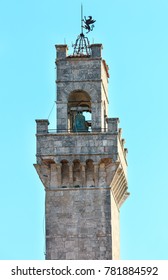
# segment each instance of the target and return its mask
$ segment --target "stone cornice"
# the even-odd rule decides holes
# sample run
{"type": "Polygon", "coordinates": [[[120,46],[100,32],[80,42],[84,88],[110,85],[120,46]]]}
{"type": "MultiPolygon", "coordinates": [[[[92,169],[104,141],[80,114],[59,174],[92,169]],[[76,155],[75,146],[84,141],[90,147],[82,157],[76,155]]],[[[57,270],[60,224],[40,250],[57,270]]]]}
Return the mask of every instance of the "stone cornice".
{"type": "Polygon", "coordinates": [[[119,209],[123,203],[129,195],[129,193],[127,191],[128,187],[127,186],[127,181],[124,170],[123,169],[120,164],[119,162],[117,167],[111,183],[111,189],[116,203],[119,209]]]}

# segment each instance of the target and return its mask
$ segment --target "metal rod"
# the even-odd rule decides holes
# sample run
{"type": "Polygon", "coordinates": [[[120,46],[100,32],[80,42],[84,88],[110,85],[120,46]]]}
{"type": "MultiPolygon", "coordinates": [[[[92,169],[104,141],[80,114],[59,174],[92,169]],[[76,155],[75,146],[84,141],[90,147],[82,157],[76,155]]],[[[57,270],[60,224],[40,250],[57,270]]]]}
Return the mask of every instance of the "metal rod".
{"type": "Polygon", "coordinates": [[[83,4],[81,2],[81,34],[83,34],[83,4]]]}

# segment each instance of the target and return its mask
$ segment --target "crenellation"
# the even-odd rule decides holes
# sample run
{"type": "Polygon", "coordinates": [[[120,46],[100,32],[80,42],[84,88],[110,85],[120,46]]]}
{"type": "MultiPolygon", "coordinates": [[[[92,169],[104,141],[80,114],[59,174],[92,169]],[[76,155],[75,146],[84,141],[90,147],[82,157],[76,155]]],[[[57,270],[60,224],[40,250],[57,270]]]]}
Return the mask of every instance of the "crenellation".
{"type": "Polygon", "coordinates": [[[62,60],[66,58],[67,57],[67,53],[68,49],[67,45],[55,45],[57,53],[57,62],[60,58],[62,60]]]}
{"type": "Polygon", "coordinates": [[[36,120],[36,130],[37,134],[43,134],[48,132],[48,129],[49,121],[45,119],[41,120],[36,120]]]}

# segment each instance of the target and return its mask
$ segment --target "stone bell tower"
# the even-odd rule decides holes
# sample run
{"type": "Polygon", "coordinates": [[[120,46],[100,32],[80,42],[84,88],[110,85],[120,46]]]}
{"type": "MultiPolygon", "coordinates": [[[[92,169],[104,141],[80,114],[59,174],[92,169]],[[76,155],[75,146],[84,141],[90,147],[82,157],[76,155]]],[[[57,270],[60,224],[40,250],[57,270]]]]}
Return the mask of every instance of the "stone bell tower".
{"type": "Polygon", "coordinates": [[[57,107],[57,126],[56,130],[48,130],[48,120],[36,120],[37,126],[37,162],[34,166],[45,188],[46,196],[45,210],[46,230],[46,259],[74,259],[78,260],[85,259],[89,260],[102,259],[119,259],[120,245],[119,234],[119,212],[120,207],[129,194],[127,191],[127,170],[126,154],[127,150],[124,147],[124,141],[121,137],[121,129],[118,128],[119,118],[108,118],[108,81],[109,75],[107,63],[102,58],[102,44],[91,44],[89,54],[77,53],[72,55],[68,55],[67,45],[56,45],[57,56],[56,60],[57,76],[57,95],[56,99],[57,107]]]}

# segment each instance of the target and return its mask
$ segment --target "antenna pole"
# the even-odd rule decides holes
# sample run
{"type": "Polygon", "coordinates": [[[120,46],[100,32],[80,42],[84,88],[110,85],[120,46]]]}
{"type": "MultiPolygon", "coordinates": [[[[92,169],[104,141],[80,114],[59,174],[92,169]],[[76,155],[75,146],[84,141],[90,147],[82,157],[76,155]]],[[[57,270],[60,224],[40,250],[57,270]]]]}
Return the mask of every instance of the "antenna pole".
{"type": "Polygon", "coordinates": [[[83,34],[83,4],[81,2],[81,34],[83,34]]]}

